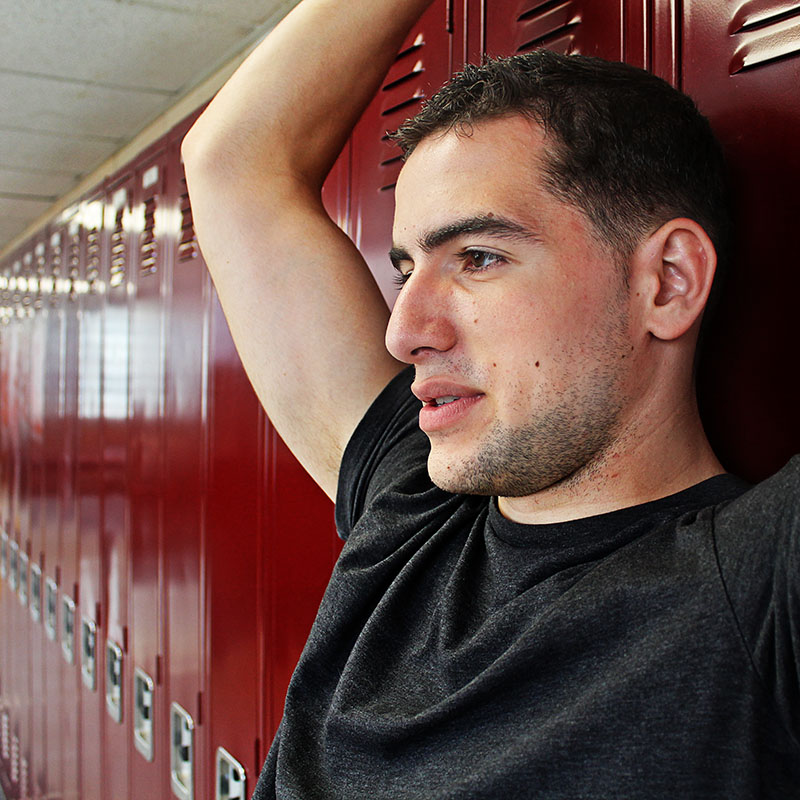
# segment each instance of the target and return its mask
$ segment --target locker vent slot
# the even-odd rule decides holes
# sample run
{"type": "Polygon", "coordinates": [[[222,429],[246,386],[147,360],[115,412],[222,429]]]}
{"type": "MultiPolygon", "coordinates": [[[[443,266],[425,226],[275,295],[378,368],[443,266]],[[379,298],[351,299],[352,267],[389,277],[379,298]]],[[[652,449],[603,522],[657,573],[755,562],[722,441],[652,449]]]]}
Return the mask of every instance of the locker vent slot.
{"type": "Polygon", "coordinates": [[[19,547],[16,541],[12,540],[9,545],[9,586],[12,592],[16,592],[18,587],[19,561],[19,547]]]}
{"type": "Polygon", "coordinates": [[[75,622],[75,605],[72,599],[65,595],[62,599],[62,616],[61,643],[62,651],[65,661],[69,664],[74,664],[75,622]]]}
{"type": "Polygon", "coordinates": [[[244,767],[223,748],[219,747],[217,751],[216,762],[216,789],[215,800],[247,800],[246,789],[246,775],[244,767]]]}
{"type": "Polygon", "coordinates": [[[47,578],[45,586],[45,611],[44,622],[46,634],[50,640],[55,641],[57,634],[57,600],[58,588],[56,583],[52,578],[47,578]]]}
{"type": "Polygon", "coordinates": [[[4,531],[0,536],[0,578],[6,579],[8,575],[9,543],[9,537],[4,531]]]}
{"type": "Polygon", "coordinates": [[[190,715],[178,704],[173,702],[171,706],[170,723],[171,732],[170,763],[171,785],[173,794],[181,800],[193,800],[193,738],[194,724],[190,715]]]}
{"type": "Polygon", "coordinates": [[[134,676],[134,695],[135,699],[133,724],[134,730],[134,741],[136,748],[146,760],[153,761],[154,752],[153,748],[154,736],[153,703],[154,686],[153,679],[137,666],[134,676]]]}
{"type": "Polygon", "coordinates": [[[199,253],[193,221],[193,217],[185,175],[181,180],[182,191],[180,196],[181,230],[180,240],[178,246],[178,258],[180,262],[189,261],[195,259],[199,253]]]}
{"type": "Polygon", "coordinates": [[[54,277],[60,275],[62,266],[63,266],[62,236],[60,232],[56,232],[51,236],[50,243],[50,253],[51,273],[54,277]]]}
{"type": "Polygon", "coordinates": [[[86,617],[83,616],[81,630],[81,672],[84,685],[92,691],[96,690],[96,655],[97,651],[96,642],[96,626],[94,622],[86,617]]]}
{"type": "Polygon", "coordinates": [[[10,758],[10,721],[8,711],[4,710],[0,713],[0,752],[1,750],[3,760],[7,762],[10,758]]]}
{"type": "Polygon", "coordinates": [[[124,220],[127,206],[123,205],[116,210],[113,230],[110,239],[110,276],[109,280],[110,286],[115,287],[120,285],[124,282],[126,273],[126,236],[124,228],[124,220]]]}
{"type": "Polygon", "coordinates": [[[106,650],[106,708],[110,717],[118,723],[122,723],[122,680],[123,656],[122,649],[112,640],[108,638],[106,650]]]}
{"type": "Polygon", "coordinates": [[[42,597],[42,580],[41,567],[37,564],[32,564],[30,571],[30,578],[31,582],[30,591],[30,612],[32,620],[38,623],[41,619],[42,597]]]}
{"type": "Polygon", "coordinates": [[[29,562],[28,555],[22,551],[19,556],[18,596],[21,606],[26,607],[28,603],[28,594],[29,584],[28,586],[29,562]]]}
{"type": "Polygon", "coordinates": [[[532,3],[527,0],[521,4],[517,22],[517,28],[514,42],[515,52],[520,53],[540,47],[544,47],[560,53],[578,52],[574,45],[574,29],[581,21],[580,12],[575,8],[574,0],[551,0],[532,3]]]}
{"type": "Polygon", "coordinates": [[[733,75],[758,67],[786,59],[800,54],[800,4],[793,4],[788,9],[784,3],[772,9],[760,8],[751,14],[744,5],[740,14],[735,14],[731,27],[731,33],[737,36],[739,42],[729,66],[729,74],[733,75]]]}
{"type": "Polygon", "coordinates": [[[145,275],[155,273],[157,268],[158,244],[155,233],[156,203],[156,197],[154,196],[145,201],[144,208],[144,228],[142,234],[140,253],[140,272],[145,275]]]}
{"type": "Polygon", "coordinates": [[[100,270],[100,233],[96,227],[87,231],[87,260],[86,277],[88,281],[93,282],[98,278],[100,270]]]}

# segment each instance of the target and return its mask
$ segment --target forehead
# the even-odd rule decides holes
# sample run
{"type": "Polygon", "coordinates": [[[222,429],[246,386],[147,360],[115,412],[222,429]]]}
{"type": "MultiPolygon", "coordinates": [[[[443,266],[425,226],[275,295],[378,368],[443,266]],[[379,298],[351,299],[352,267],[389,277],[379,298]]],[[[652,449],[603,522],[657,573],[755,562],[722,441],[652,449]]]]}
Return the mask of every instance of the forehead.
{"type": "Polygon", "coordinates": [[[416,147],[402,169],[397,183],[394,228],[395,239],[404,239],[409,233],[445,224],[455,216],[459,217],[496,213],[518,219],[527,219],[547,216],[556,204],[563,206],[543,189],[541,177],[541,163],[545,148],[545,136],[539,125],[524,117],[516,115],[480,122],[467,132],[450,131],[429,136],[416,147]]]}

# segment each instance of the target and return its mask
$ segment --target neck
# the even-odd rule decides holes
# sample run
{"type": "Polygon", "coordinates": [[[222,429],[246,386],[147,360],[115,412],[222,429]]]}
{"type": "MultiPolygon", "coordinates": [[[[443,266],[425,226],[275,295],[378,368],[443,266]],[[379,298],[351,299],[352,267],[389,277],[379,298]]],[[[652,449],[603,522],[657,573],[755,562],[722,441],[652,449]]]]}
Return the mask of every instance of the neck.
{"type": "Polygon", "coordinates": [[[703,430],[693,392],[684,404],[670,406],[669,411],[660,413],[650,404],[646,404],[620,426],[621,432],[611,444],[576,472],[557,483],[525,497],[499,497],[500,512],[513,521],[530,524],[541,524],[567,521],[609,512],[658,499],[680,491],[725,471],[713,452],[703,430]]]}

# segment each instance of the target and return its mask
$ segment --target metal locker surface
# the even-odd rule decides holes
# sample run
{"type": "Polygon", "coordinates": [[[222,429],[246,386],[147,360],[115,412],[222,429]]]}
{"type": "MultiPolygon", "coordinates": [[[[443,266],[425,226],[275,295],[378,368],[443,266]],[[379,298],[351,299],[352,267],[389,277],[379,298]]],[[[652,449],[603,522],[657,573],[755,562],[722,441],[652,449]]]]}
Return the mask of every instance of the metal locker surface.
{"type": "Polygon", "coordinates": [[[565,0],[559,3],[543,3],[539,0],[490,0],[485,6],[485,49],[489,56],[511,55],[539,48],[545,48],[564,53],[577,53],[620,61],[624,56],[622,36],[623,1],[597,3],[584,0],[565,0]]]}
{"type": "Polygon", "coordinates": [[[60,288],[64,299],[59,308],[62,324],[60,333],[62,337],[58,416],[60,461],[59,468],[60,548],[58,559],[61,601],[59,609],[59,638],[64,654],[64,645],[70,645],[73,660],[58,659],[61,673],[61,712],[62,790],[65,800],[76,800],[81,796],[80,777],[80,699],[81,685],[77,625],[68,630],[66,613],[70,602],[76,606],[80,600],[79,574],[80,544],[76,479],[79,354],[79,320],[77,312],[78,284],[81,278],[81,263],[84,239],[79,206],[74,206],[62,215],[65,236],[64,247],[64,273],[60,288]]]}
{"type": "Polygon", "coordinates": [[[31,629],[31,701],[32,705],[30,767],[33,796],[47,796],[47,765],[46,678],[48,643],[43,624],[42,610],[44,593],[43,571],[44,549],[44,491],[45,469],[44,430],[44,393],[47,344],[47,304],[50,289],[46,280],[48,256],[47,232],[43,231],[34,241],[32,273],[29,279],[31,295],[30,360],[29,412],[30,460],[30,561],[29,622],[31,629]]]}
{"type": "Polygon", "coordinates": [[[128,613],[129,519],[127,474],[129,439],[129,381],[131,294],[127,288],[134,285],[131,278],[131,245],[135,238],[132,228],[133,214],[134,176],[128,173],[109,181],[104,207],[106,237],[103,274],[107,287],[104,300],[103,321],[102,447],[103,515],[102,537],[103,561],[105,566],[104,597],[106,642],[98,642],[104,656],[106,720],[103,747],[105,793],[110,798],[128,798],[132,740],[132,710],[133,672],[128,651],[128,613]]]}
{"type": "MultiPolygon", "coordinates": [[[[261,478],[259,457],[264,445],[260,407],[235,351],[216,293],[210,294],[210,327],[208,375],[208,490],[204,548],[205,580],[204,695],[206,702],[207,741],[210,754],[222,745],[250,770],[255,770],[256,742],[259,736],[261,699],[266,691],[260,670],[259,651],[268,611],[259,604],[261,533],[259,522],[261,478]]],[[[210,766],[202,781],[210,794],[214,779],[210,766]]]]}
{"type": "Polygon", "coordinates": [[[726,467],[750,480],[760,480],[780,468],[800,447],[800,430],[795,399],[798,389],[794,299],[800,289],[796,237],[798,211],[797,186],[800,181],[800,95],[800,9],[772,0],[734,5],[717,0],[689,1],[683,5],[681,84],[710,120],[727,154],[734,193],[734,228],[736,232],[730,277],[699,368],[700,403],[708,433],[726,467]]]}
{"type": "Polygon", "coordinates": [[[401,151],[387,139],[387,131],[393,131],[406,119],[418,111],[422,101],[440,86],[450,75],[452,35],[448,32],[449,0],[436,0],[411,31],[380,89],[364,113],[352,135],[351,212],[350,233],[373,273],[389,305],[393,305],[396,290],[388,254],[391,244],[391,224],[394,212],[394,187],[401,165],[401,151]]]}
{"type": "Polygon", "coordinates": [[[168,219],[165,215],[167,158],[161,142],[161,148],[145,155],[136,165],[132,227],[136,230],[131,279],[135,290],[130,329],[130,405],[128,481],[130,504],[130,667],[128,680],[134,681],[134,669],[139,668],[153,681],[151,719],[153,727],[152,760],[147,760],[135,746],[131,750],[131,797],[161,797],[167,780],[168,760],[167,707],[163,671],[164,638],[163,621],[164,604],[163,595],[163,383],[164,379],[163,282],[168,279],[169,271],[159,239],[161,227],[168,219]]]}
{"type": "Polygon", "coordinates": [[[44,471],[42,504],[44,565],[43,576],[45,591],[43,606],[43,626],[45,633],[45,647],[44,670],[46,718],[46,775],[48,791],[56,797],[61,797],[63,790],[63,769],[61,704],[63,700],[61,688],[63,664],[60,646],[60,617],[59,610],[61,599],[59,592],[61,540],[61,489],[63,430],[61,416],[61,388],[65,355],[63,351],[64,307],[67,301],[60,284],[64,277],[67,230],[62,225],[49,228],[46,279],[49,289],[41,313],[44,319],[45,339],[43,402],[44,429],[43,435],[44,471]]]}
{"type": "Polygon", "coordinates": [[[81,674],[80,710],[81,800],[103,800],[102,759],[97,757],[102,748],[105,717],[103,656],[102,609],[103,593],[101,580],[104,573],[101,545],[102,510],[102,448],[101,429],[103,345],[102,331],[103,291],[101,287],[101,261],[103,246],[103,195],[95,193],[81,204],[80,213],[84,244],[78,278],[73,282],[74,310],[78,317],[78,361],[75,480],[80,551],[78,581],[80,588],[76,625],[78,657],[76,663],[81,674]]]}
{"type": "Polygon", "coordinates": [[[188,194],[181,164],[178,139],[170,137],[167,152],[169,169],[166,203],[177,223],[161,236],[162,257],[172,265],[171,276],[165,282],[164,302],[166,315],[164,429],[164,535],[163,539],[165,594],[165,689],[170,703],[176,703],[190,715],[194,725],[184,733],[191,739],[192,759],[186,762],[171,760],[170,770],[173,787],[179,787],[194,800],[205,800],[205,783],[196,772],[204,771],[208,757],[202,736],[207,728],[201,725],[202,657],[203,621],[202,617],[203,559],[206,485],[205,441],[206,431],[206,372],[208,361],[208,277],[192,234],[185,229],[191,224],[188,194]]]}

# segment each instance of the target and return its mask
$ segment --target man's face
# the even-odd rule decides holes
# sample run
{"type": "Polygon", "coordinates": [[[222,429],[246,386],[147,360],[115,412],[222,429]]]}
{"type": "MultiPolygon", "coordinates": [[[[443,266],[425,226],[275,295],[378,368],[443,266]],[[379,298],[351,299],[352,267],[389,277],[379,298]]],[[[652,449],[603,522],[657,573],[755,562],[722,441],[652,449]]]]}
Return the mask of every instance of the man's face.
{"type": "Polygon", "coordinates": [[[624,406],[632,345],[628,331],[628,295],[620,266],[596,237],[583,213],[549,195],[542,185],[539,157],[545,142],[540,127],[518,116],[479,123],[469,137],[449,133],[426,138],[408,159],[397,185],[393,261],[405,277],[387,330],[387,347],[397,359],[416,365],[414,392],[422,402],[420,425],[431,440],[430,475],[438,485],[450,491],[524,497],[580,473],[607,453],[617,436],[624,406]]]}

